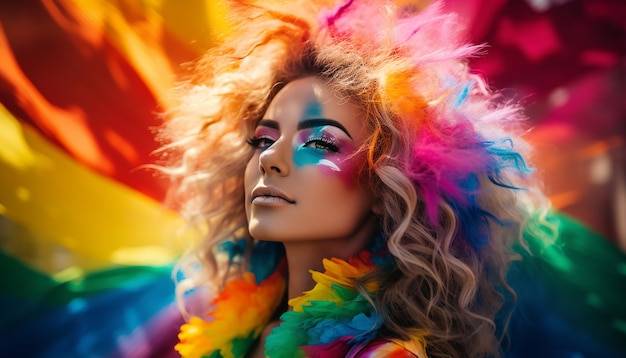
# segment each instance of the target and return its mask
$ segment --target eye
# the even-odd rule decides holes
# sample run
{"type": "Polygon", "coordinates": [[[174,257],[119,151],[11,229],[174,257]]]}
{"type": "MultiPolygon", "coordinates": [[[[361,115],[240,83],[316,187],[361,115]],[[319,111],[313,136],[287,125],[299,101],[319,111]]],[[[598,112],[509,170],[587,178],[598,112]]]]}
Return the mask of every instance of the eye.
{"type": "Polygon", "coordinates": [[[257,137],[255,136],[256,137],[251,137],[247,139],[247,143],[251,146],[256,149],[264,150],[270,147],[275,141],[274,139],[264,136],[257,137]]]}
{"type": "Polygon", "coordinates": [[[318,138],[312,138],[306,141],[303,146],[306,147],[312,148],[329,152],[339,152],[339,149],[335,141],[331,139],[323,137],[318,138]]]}

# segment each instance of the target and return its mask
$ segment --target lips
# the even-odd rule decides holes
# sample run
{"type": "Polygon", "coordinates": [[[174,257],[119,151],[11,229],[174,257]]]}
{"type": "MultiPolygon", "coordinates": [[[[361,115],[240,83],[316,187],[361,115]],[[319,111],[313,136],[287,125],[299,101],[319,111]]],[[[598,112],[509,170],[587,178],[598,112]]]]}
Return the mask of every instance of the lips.
{"type": "Polygon", "coordinates": [[[251,196],[251,201],[253,204],[271,206],[290,204],[295,204],[294,200],[278,189],[273,187],[267,187],[257,187],[252,191],[251,196]]]}

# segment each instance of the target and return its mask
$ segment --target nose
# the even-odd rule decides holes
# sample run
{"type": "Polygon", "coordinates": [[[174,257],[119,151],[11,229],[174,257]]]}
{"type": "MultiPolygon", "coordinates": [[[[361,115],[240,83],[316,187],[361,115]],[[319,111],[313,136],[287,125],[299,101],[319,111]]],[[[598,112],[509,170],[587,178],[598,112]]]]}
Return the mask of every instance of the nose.
{"type": "Polygon", "coordinates": [[[259,169],[262,174],[273,174],[281,176],[285,176],[289,175],[291,166],[290,159],[290,147],[283,140],[279,140],[273,143],[270,147],[262,151],[259,157],[259,169]]]}

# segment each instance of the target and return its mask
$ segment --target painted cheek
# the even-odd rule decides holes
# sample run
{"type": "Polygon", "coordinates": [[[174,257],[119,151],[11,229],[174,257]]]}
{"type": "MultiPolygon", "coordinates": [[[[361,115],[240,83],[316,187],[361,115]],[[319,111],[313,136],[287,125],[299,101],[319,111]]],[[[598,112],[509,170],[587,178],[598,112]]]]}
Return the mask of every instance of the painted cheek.
{"type": "Polygon", "coordinates": [[[357,170],[362,156],[352,156],[356,148],[351,142],[344,140],[339,140],[337,144],[341,152],[329,152],[309,147],[304,147],[301,143],[305,142],[309,135],[302,134],[294,145],[293,160],[296,167],[314,166],[318,168],[323,174],[340,178],[349,189],[357,183],[357,170]]]}
{"type": "Polygon", "coordinates": [[[342,156],[341,159],[338,159],[340,169],[341,170],[333,174],[340,178],[347,188],[352,188],[358,185],[359,174],[358,172],[361,163],[363,159],[362,155],[353,156],[354,150],[352,150],[350,156],[342,156]]]}

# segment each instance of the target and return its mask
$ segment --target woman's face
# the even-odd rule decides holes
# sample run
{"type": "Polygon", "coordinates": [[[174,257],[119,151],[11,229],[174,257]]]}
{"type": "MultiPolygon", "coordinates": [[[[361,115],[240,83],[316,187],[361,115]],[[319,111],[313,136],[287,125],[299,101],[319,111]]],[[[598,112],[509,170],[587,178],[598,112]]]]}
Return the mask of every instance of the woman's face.
{"type": "Polygon", "coordinates": [[[369,134],[364,127],[364,114],[357,106],[336,96],[319,77],[305,77],[289,83],[276,95],[249,141],[256,149],[246,168],[245,175],[245,207],[251,235],[258,240],[289,242],[294,241],[350,239],[356,236],[373,236],[375,226],[372,211],[373,197],[359,177],[359,170],[365,159],[364,153],[355,154],[369,134]]]}

